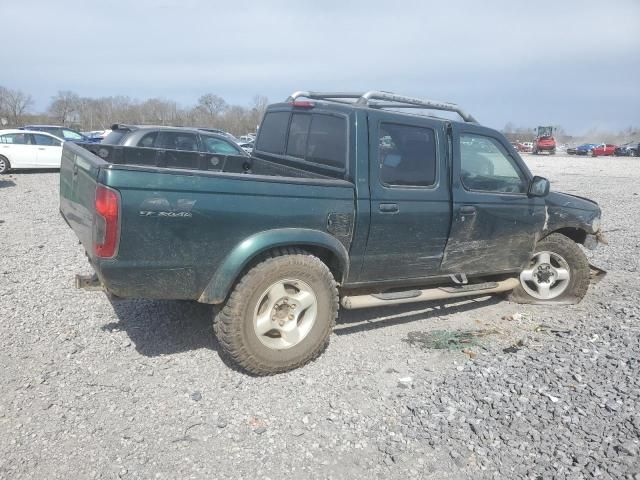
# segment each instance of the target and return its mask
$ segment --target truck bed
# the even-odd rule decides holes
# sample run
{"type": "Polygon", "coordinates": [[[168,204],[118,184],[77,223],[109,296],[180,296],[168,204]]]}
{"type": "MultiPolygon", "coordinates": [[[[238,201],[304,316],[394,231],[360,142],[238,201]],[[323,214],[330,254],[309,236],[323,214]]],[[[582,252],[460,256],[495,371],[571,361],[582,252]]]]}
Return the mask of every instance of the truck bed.
{"type": "Polygon", "coordinates": [[[203,171],[212,172],[237,173],[302,178],[330,179],[332,177],[255,157],[239,155],[226,155],[187,151],[88,143],[75,143],[107,163],[113,165],[124,165],[144,167],[153,167],[203,171]]]}
{"type": "Polygon", "coordinates": [[[330,217],[340,218],[340,231],[328,232],[349,251],[355,215],[354,187],[352,183],[253,157],[212,155],[198,153],[134,147],[119,147],[96,144],[78,145],[68,142],[64,145],[60,175],[60,212],[80,240],[98,277],[109,292],[120,297],[135,298],[198,299],[227,257],[242,244],[265,232],[289,229],[327,233],[330,217]],[[119,194],[119,243],[117,253],[113,258],[101,258],[95,254],[93,246],[96,226],[95,202],[97,185],[107,186],[119,194]]]}

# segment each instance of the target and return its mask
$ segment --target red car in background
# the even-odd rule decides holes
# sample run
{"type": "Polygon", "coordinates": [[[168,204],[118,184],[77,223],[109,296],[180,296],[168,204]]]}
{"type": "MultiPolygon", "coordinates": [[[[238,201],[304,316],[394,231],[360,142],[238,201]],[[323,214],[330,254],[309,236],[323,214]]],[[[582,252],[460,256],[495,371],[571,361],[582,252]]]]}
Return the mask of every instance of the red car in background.
{"type": "Polygon", "coordinates": [[[614,155],[615,150],[618,146],[611,144],[604,144],[604,143],[597,146],[590,150],[590,154],[594,157],[599,156],[610,156],[614,155]]]}

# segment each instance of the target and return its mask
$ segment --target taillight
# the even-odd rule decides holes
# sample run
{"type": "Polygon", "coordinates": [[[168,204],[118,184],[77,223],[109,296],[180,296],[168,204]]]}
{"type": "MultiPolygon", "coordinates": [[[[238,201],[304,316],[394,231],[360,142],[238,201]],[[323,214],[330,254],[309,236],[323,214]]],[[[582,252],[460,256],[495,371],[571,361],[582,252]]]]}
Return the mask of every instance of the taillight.
{"type": "Polygon", "coordinates": [[[293,107],[310,109],[315,107],[315,103],[311,101],[293,101],[292,104],[293,107]]]}
{"type": "Polygon", "coordinates": [[[96,186],[95,203],[95,212],[93,237],[94,251],[97,257],[108,258],[115,256],[117,250],[119,237],[119,225],[120,199],[119,195],[116,191],[102,185],[96,186]]]}

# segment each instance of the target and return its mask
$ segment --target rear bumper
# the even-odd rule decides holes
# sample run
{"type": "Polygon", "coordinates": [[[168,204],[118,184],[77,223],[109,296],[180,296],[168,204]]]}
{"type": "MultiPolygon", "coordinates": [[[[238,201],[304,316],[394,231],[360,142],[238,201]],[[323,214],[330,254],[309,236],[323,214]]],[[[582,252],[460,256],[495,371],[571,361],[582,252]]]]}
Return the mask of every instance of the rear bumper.
{"type": "Polygon", "coordinates": [[[200,294],[197,287],[196,275],[192,268],[182,267],[137,265],[113,259],[105,260],[88,258],[95,273],[93,276],[76,275],[76,287],[88,290],[102,290],[112,296],[128,299],[143,298],[147,299],[184,300],[197,299],[200,294]]]}

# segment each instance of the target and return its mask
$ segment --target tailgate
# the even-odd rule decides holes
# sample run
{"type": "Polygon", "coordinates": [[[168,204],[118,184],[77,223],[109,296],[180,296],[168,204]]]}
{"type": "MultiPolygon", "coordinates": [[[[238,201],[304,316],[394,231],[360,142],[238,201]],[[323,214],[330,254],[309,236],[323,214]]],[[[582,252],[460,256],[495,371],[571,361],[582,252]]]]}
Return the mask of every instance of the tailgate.
{"type": "Polygon", "coordinates": [[[82,147],[71,142],[65,142],[62,154],[60,173],[60,211],[62,215],[78,237],[87,252],[91,252],[95,202],[95,191],[100,168],[109,165],[104,160],[82,147]]]}

